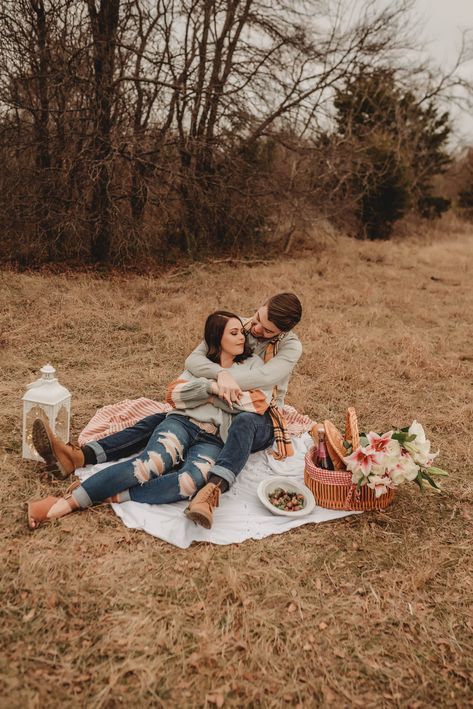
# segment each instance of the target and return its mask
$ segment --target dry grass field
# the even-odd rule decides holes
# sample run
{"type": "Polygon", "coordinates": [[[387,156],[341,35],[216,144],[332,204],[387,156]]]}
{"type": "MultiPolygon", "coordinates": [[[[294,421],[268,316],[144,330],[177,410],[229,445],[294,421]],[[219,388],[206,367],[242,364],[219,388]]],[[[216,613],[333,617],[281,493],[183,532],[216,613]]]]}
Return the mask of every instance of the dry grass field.
{"type": "Polygon", "coordinates": [[[193,265],[158,276],[74,274],[0,273],[1,338],[1,591],[2,637],[0,692],[1,707],[281,707],[469,707],[472,703],[473,612],[472,558],[473,486],[471,474],[473,414],[473,232],[458,227],[456,231],[390,243],[369,243],[339,239],[293,260],[248,264],[227,262],[193,265]],[[249,314],[268,295],[287,288],[300,294],[306,312],[298,329],[305,351],[292,383],[288,402],[315,418],[331,418],[342,427],[346,405],[355,404],[363,427],[387,430],[391,424],[407,425],[415,417],[424,424],[434,449],[441,448],[438,464],[451,471],[441,494],[419,492],[415,485],[404,486],[386,513],[368,513],[321,525],[307,525],[280,536],[223,547],[200,544],[182,551],[150,536],[127,529],[106,505],[30,532],[26,526],[25,503],[29,498],[63,490],[64,484],[48,480],[36,465],[20,459],[20,401],[26,385],[45,362],[51,361],[73,396],[72,430],[74,438],[99,405],[143,395],[162,399],[166,383],[180,371],[185,356],[198,341],[207,312],[222,306],[249,314]]]}

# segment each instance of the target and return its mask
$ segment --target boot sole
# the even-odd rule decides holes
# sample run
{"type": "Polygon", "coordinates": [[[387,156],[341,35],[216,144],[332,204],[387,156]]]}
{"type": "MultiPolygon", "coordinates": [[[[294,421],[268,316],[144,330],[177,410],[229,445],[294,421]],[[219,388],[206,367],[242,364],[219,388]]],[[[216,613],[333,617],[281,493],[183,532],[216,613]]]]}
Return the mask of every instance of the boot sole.
{"type": "Polygon", "coordinates": [[[38,454],[42,457],[46,464],[46,471],[57,479],[62,480],[66,479],[71,473],[66,471],[57,458],[54,453],[52,442],[50,438],[49,433],[44,423],[41,419],[37,419],[33,422],[32,433],[32,437],[33,443],[38,454]]]}
{"type": "Polygon", "coordinates": [[[187,509],[185,509],[185,516],[196,524],[201,526],[207,529],[211,529],[212,523],[205,516],[198,512],[193,512],[187,509]]]}

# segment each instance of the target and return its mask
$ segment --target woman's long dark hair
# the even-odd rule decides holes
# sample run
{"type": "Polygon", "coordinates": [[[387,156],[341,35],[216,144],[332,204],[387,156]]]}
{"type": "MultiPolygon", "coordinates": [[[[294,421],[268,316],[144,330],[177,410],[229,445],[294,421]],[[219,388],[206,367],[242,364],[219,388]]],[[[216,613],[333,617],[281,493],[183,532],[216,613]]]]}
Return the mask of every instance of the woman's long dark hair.
{"type": "MultiPolygon", "coordinates": [[[[208,348],[207,358],[218,364],[220,363],[221,347],[221,341],[228,319],[235,318],[243,325],[238,315],[227,311],[216,311],[208,316],[205,324],[204,333],[204,338],[208,348]]],[[[234,358],[235,362],[242,362],[252,354],[252,350],[246,339],[243,352],[234,358]]]]}

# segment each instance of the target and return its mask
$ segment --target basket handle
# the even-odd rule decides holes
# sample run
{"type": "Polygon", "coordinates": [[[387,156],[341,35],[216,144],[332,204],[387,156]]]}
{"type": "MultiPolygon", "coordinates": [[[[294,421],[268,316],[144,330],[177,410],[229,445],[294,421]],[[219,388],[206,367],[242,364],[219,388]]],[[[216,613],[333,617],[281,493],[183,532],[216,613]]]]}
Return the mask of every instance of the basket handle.
{"type": "Polygon", "coordinates": [[[345,439],[351,443],[353,451],[359,447],[360,443],[359,431],[357,415],[354,407],[348,407],[347,409],[345,423],[345,439]]]}

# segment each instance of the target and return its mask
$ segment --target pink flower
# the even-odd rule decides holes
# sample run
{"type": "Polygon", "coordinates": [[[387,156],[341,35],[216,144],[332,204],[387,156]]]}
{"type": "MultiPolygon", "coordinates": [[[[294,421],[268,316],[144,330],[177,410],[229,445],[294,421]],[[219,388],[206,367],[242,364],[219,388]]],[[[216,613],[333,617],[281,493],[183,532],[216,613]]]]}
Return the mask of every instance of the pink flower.
{"type": "Polygon", "coordinates": [[[372,466],[378,464],[380,459],[380,454],[369,446],[363,448],[359,448],[350,455],[343,458],[348,470],[354,473],[358,473],[361,472],[366,478],[370,473],[372,466]]]}
{"type": "Polygon", "coordinates": [[[393,484],[390,478],[386,476],[381,477],[376,475],[372,475],[369,479],[367,485],[372,489],[374,489],[376,499],[377,498],[388,492],[388,488],[393,487],[393,484]]]}
{"type": "Polygon", "coordinates": [[[396,462],[388,468],[387,473],[395,485],[399,485],[407,480],[410,481],[414,480],[417,476],[419,468],[414,461],[409,453],[405,450],[401,450],[401,454],[396,462]]]}
{"type": "Polygon", "coordinates": [[[378,452],[386,452],[391,441],[393,430],[382,435],[378,435],[377,433],[373,432],[368,433],[367,436],[370,446],[372,449],[378,452]]]}

